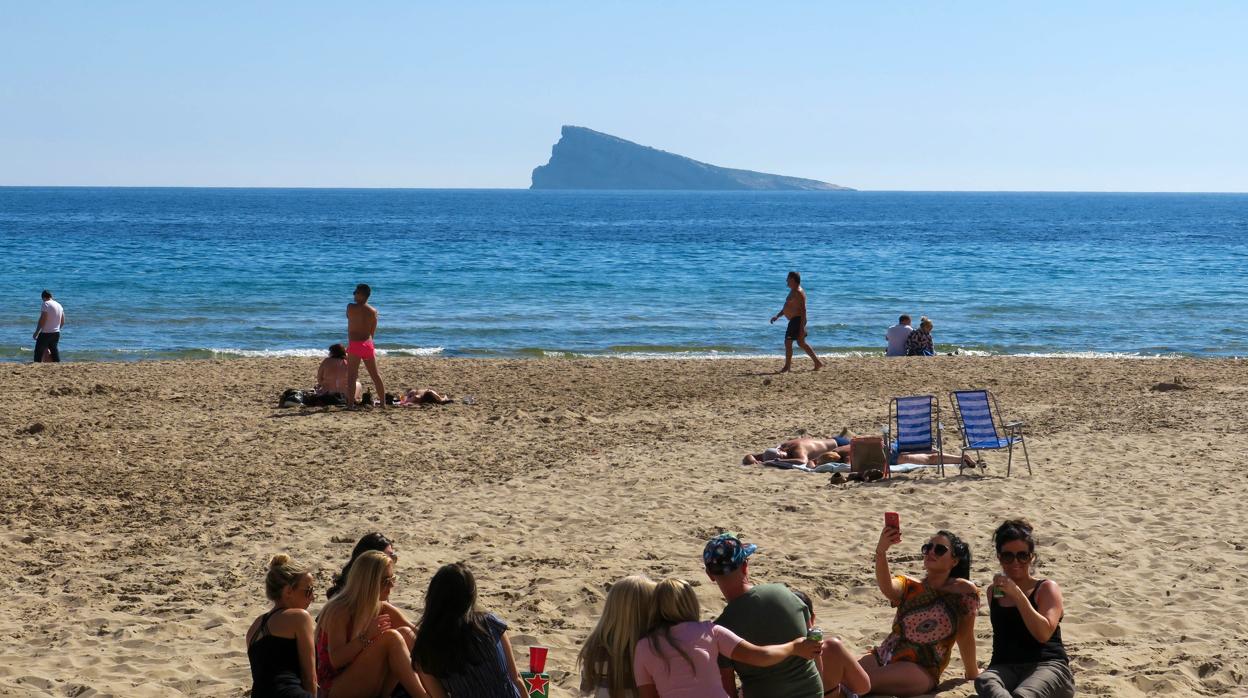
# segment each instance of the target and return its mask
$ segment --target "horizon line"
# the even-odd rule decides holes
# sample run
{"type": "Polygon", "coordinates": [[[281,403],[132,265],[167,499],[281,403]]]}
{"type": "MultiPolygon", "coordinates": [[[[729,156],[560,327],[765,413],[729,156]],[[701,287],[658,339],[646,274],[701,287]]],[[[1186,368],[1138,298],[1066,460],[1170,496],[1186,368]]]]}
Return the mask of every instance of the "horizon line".
{"type": "Polygon", "coordinates": [[[229,190],[299,190],[404,191],[510,191],[646,193],[670,192],[675,193],[781,193],[811,195],[851,195],[865,193],[947,193],[1088,194],[1248,194],[1248,191],[1169,190],[1055,189],[862,189],[858,188],[822,191],[654,189],[557,189],[535,190],[530,187],[440,187],[297,185],[167,185],[21,184],[0,184],[0,189],[206,189],[229,190]]]}

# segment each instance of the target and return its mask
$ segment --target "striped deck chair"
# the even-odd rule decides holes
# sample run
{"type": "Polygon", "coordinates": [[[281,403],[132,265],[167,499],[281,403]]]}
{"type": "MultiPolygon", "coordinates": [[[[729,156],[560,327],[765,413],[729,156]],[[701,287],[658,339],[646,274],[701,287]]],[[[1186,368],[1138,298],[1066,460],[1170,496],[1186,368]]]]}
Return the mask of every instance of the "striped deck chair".
{"type": "MultiPolygon", "coordinates": [[[[889,417],[886,435],[890,450],[890,462],[896,462],[897,456],[906,453],[943,453],[943,426],[940,421],[938,400],[935,396],[926,395],[894,398],[889,403],[889,417]]],[[[942,477],[944,476],[943,457],[939,459],[938,469],[942,477]]]]}
{"type": "Polygon", "coordinates": [[[961,427],[963,441],[962,454],[971,449],[975,451],[982,471],[983,461],[979,451],[1008,449],[1007,477],[1011,474],[1013,448],[1015,444],[1021,444],[1029,475],[1032,473],[1023,433],[1024,422],[1018,421],[1006,423],[1002,421],[999,406],[994,396],[988,390],[965,390],[951,392],[951,402],[961,427]]]}

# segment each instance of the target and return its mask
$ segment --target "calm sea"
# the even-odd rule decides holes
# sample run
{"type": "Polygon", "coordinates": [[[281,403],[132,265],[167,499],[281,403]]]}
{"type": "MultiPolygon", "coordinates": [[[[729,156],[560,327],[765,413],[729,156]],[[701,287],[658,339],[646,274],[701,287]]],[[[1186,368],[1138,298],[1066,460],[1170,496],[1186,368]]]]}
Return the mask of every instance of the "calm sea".
{"type": "Polygon", "coordinates": [[[0,359],[30,361],[41,288],[52,289],[69,317],[60,350],[69,361],[267,355],[316,355],[345,336],[344,310],[356,282],[371,283],[381,318],[377,344],[392,354],[460,356],[755,356],[781,352],[783,325],[767,323],[785,299],[785,272],[799,269],[809,294],[810,342],[825,355],[881,351],[883,331],[902,313],[933,318],[938,349],[998,354],[1248,355],[1248,325],[1240,316],[1248,290],[1242,274],[1248,255],[1248,195],[936,193],[731,193],[367,190],[0,188],[0,359]]]}

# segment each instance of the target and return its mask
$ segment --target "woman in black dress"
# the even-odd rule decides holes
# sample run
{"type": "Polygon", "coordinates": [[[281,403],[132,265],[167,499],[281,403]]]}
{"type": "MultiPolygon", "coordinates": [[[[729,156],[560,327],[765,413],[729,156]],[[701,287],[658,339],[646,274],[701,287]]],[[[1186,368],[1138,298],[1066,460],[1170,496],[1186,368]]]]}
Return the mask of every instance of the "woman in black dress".
{"type": "Polygon", "coordinates": [[[314,620],[307,610],[314,593],[312,573],[292,561],[288,555],[278,554],[271,559],[266,580],[266,595],[274,604],[273,608],[255,620],[246,634],[246,644],[253,679],[252,698],[312,698],[317,693],[314,653],[314,620]]]}

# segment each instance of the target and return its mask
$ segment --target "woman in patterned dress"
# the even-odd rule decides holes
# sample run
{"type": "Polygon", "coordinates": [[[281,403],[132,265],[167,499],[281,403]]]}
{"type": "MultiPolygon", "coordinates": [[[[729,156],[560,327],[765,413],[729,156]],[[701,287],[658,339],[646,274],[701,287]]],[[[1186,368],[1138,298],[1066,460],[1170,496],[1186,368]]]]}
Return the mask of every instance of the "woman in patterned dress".
{"type": "MultiPolygon", "coordinates": [[[[891,632],[882,643],[857,661],[870,679],[870,691],[904,698],[930,692],[939,684],[941,675],[951,659],[951,648],[956,642],[963,663],[965,680],[974,680],[979,673],[975,652],[974,620],[978,609],[978,589],[968,580],[971,564],[970,547],[952,532],[941,530],[921,546],[925,574],[922,579],[891,573],[887,557],[888,549],[901,541],[900,530],[886,525],[881,533],[875,556],[876,579],[881,592],[897,610],[891,632]]],[[[841,661],[827,664],[829,653],[825,650],[824,683],[828,696],[854,696],[848,687],[837,685],[850,675],[841,661]]]]}

